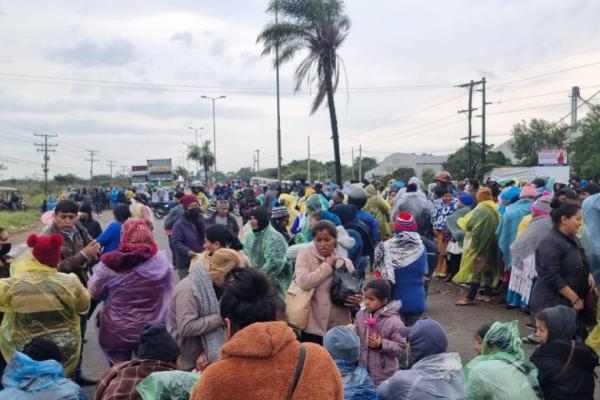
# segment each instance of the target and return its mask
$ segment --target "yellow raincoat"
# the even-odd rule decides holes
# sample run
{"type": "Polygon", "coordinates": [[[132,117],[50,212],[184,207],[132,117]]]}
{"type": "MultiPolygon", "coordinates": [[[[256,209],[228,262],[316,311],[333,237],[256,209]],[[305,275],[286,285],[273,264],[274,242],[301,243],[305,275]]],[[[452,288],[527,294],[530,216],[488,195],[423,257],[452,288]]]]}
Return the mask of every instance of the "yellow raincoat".
{"type": "Polygon", "coordinates": [[[297,210],[296,211],[296,206],[299,200],[297,196],[285,193],[283,193],[279,196],[279,200],[282,205],[285,205],[288,210],[290,215],[288,225],[285,227],[289,230],[292,226],[295,220],[299,214],[297,210]]]}
{"type": "Polygon", "coordinates": [[[22,350],[23,346],[36,337],[46,337],[54,341],[62,351],[65,376],[71,375],[79,360],[81,344],[80,319],[79,315],[87,313],[90,305],[90,295],[75,274],[67,274],[59,272],[54,268],[40,264],[28,250],[11,265],[11,278],[0,279],[0,311],[4,312],[4,317],[0,326],[0,349],[5,360],[9,361],[14,352],[22,350]]]}
{"type": "Polygon", "coordinates": [[[488,284],[494,284],[498,277],[497,255],[498,249],[498,243],[496,232],[500,217],[498,211],[498,205],[489,199],[480,203],[471,211],[457,221],[458,226],[465,232],[462,257],[459,271],[452,280],[457,283],[471,283],[474,269],[478,269],[490,277],[488,284]]]}
{"type": "Polygon", "coordinates": [[[391,235],[391,229],[388,223],[390,216],[390,204],[381,197],[373,185],[368,185],[365,190],[367,194],[367,202],[363,210],[372,215],[376,221],[378,226],[379,236],[381,240],[384,240],[391,235]]]}
{"type": "Polygon", "coordinates": [[[200,192],[196,195],[197,197],[200,208],[201,213],[206,214],[210,205],[210,202],[208,198],[203,192],[200,192]]]}

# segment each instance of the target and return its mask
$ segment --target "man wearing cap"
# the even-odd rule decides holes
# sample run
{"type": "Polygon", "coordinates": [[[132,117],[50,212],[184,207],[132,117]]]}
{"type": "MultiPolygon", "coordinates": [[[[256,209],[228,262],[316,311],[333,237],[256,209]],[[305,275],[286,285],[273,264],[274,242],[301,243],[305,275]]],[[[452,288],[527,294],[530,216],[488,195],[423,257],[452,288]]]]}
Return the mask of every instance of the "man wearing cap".
{"type": "Polygon", "coordinates": [[[225,200],[219,200],[216,205],[216,211],[208,220],[208,225],[218,224],[226,226],[236,237],[239,235],[239,231],[240,229],[238,223],[235,218],[230,212],[230,205],[229,201],[225,200]]]}
{"type": "Polygon", "coordinates": [[[153,372],[176,370],[176,361],[180,354],[180,347],[168,332],[164,324],[147,324],[140,333],[140,343],[138,348],[137,357],[129,361],[118,363],[104,373],[96,389],[94,399],[142,399],[136,390],[136,385],[153,372]]]}
{"type": "Polygon", "coordinates": [[[204,251],[205,224],[200,212],[200,205],[196,195],[189,194],[181,197],[180,202],[185,212],[183,216],[174,225],[171,238],[176,255],[176,268],[180,279],[185,278],[188,274],[191,258],[204,251]]]}
{"type": "Polygon", "coordinates": [[[289,221],[289,210],[284,206],[276,206],[272,208],[271,215],[271,224],[275,229],[277,231],[283,235],[287,242],[289,246],[295,244],[294,237],[290,233],[287,228],[289,221]]]}

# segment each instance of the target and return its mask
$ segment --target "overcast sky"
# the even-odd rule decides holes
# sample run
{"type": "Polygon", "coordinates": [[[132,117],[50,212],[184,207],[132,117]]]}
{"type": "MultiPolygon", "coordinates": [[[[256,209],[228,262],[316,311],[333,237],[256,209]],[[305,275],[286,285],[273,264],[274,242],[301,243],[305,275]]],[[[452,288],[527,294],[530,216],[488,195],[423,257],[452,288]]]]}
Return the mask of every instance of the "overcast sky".
{"type": "MultiPolygon", "coordinates": [[[[195,140],[189,125],[202,127],[201,138],[212,140],[212,105],[200,96],[228,96],[217,102],[217,158],[219,170],[229,171],[252,165],[253,150],[260,149],[261,167],[276,166],[276,129],[275,76],[270,59],[262,58],[255,38],[268,20],[265,0],[208,1],[204,0],[136,0],[75,2],[64,0],[42,1],[0,1],[0,160],[9,167],[0,177],[41,176],[41,155],[34,149],[34,133],[53,133],[58,146],[50,162],[51,174],[71,172],[86,177],[90,172],[84,149],[99,150],[95,174],[108,173],[107,160],[129,167],[151,158],[180,158],[186,142],[195,140]]],[[[511,126],[520,120],[536,117],[557,120],[569,112],[570,86],[581,85],[583,98],[600,90],[600,1],[590,0],[440,0],[434,1],[348,0],[345,7],[353,26],[339,53],[346,67],[348,85],[341,83],[336,97],[343,162],[350,163],[352,147],[362,146],[364,155],[382,159],[391,152],[427,152],[444,155],[461,146],[460,138],[466,135],[466,117],[456,113],[467,106],[467,91],[452,86],[485,76],[489,81],[488,102],[502,102],[488,106],[488,141],[497,145],[508,139],[511,126]]],[[[310,134],[314,159],[333,159],[327,108],[310,117],[311,95],[307,89],[293,95],[292,73],[300,57],[281,69],[283,162],[306,157],[306,140],[310,134]]],[[[480,119],[474,119],[474,135],[480,132],[480,119]]],[[[480,98],[477,92],[473,106],[479,106],[480,98]]]]}

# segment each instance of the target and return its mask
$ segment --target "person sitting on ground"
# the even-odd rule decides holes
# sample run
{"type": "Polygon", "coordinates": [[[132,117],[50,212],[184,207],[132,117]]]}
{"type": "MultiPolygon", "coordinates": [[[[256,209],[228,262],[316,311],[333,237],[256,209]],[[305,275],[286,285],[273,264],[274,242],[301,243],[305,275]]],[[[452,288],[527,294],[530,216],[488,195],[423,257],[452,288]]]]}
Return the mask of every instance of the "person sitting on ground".
{"type": "Polygon", "coordinates": [[[87,394],[75,382],[64,377],[63,360],[63,355],[59,347],[52,340],[38,336],[25,345],[21,351],[15,352],[8,365],[2,379],[4,389],[0,391],[0,399],[7,400],[41,400],[45,399],[76,400],[89,400],[87,394]]]}
{"type": "Polygon", "coordinates": [[[379,243],[375,250],[375,255],[373,267],[376,276],[390,281],[393,285],[393,299],[401,301],[400,315],[407,326],[411,326],[422,314],[426,309],[426,303],[424,279],[427,269],[427,254],[420,236],[417,232],[417,225],[413,216],[408,211],[401,211],[398,216],[394,229],[395,236],[383,242],[379,243]]]}
{"type": "Polygon", "coordinates": [[[323,346],[331,355],[337,367],[341,374],[344,386],[344,400],[376,400],[377,398],[375,386],[368,373],[366,368],[360,361],[360,356],[361,346],[359,337],[353,329],[345,326],[340,326],[330,329],[325,335],[323,341],[323,346]]]}
{"type": "Polygon", "coordinates": [[[152,373],[159,371],[169,371],[176,370],[176,362],[181,352],[178,345],[168,332],[164,324],[149,324],[144,326],[139,335],[139,343],[136,358],[116,364],[103,374],[96,389],[94,400],[142,400],[141,396],[136,390],[137,384],[152,373]]]}
{"type": "Polygon", "coordinates": [[[537,336],[541,339],[542,344],[538,346],[530,358],[531,362],[539,369],[538,380],[546,400],[594,399],[595,379],[594,369],[598,364],[599,358],[592,348],[575,340],[575,336],[577,328],[576,313],[572,308],[562,305],[558,305],[544,310],[536,315],[537,336]]]}
{"type": "Polygon", "coordinates": [[[190,274],[177,284],[169,306],[170,332],[181,347],[182,353],[179,361],[181,369],[190,371],[195,367],[198,357],[204,356],[204,367],[216,361],[219,357],[219,351],[225,340],[222,318],[219,313],[218,303],[222,295],[226,276],[232,269],[244,266],[244,260],[236,250],[222,248],[215,251],[212,257],[205,261],[199,260],[194,265],[190,274]]]}
{"type": "Polygon", "coordinates": [[[295,334],[285,321],[277,321],[277,311],[283,303],[279,297],[275,288],[265,273],[255,268],[241,268],[232,270],[220,303],[220,311],[225,323],[225,330],[228,340],[221,349],[221,359],[209,366],[203,373],[191,396],[190,400],[207,400],[236,399],[255,400],[292,398],[298,400],[343,400],[343,384],[340,374],[328,352],[320,346],[311,343],[301,344],[297,341],[295,334]]]}
{"type": "Polygon", "coordinates": [[[130,219],[123,224],[120,244],[118,250],[104,255],[91,278],[88,285],[90,292],[94,299],[105,302],[100,319],[99,340],[100,345],[108,359],[110,365],[131,359],[139,343],[139,332],[147,323],[166,323],[168,312],[168,301],[172,291],[172,266],[163,251],[159,252],[151,230],[145,222],[137,219],[130,219]]]}
{"type": "Polygon", "coordinates": [[[361,342],[360,354],[362,363],[366,366],[370,376],[377,386],[393,375],[399,368],[398,358],[406,348],[408,332],[399,315],[400,301],[392,301],[392,288],[388,281],[381,279],[375,279],[366,284],[364,291],[364,308],[358,312],[354,324],[361,342]]]}
{"type": "Polygon", "coordinates": [[[491,327],[493,323],[486,323],[481,326],[477,331],[475,335],[474,348],[475,352],[477,356],[481,355],[483,343],[485,336],[491,327]]]}
{"type": "Polygon", "coordinates": [[[410,334],[408,339],[410,351],[411,368],[407,370],[400,370],[379,386],[377,392],[379,400],[445,399],[466,399],[465,390],[465,381],[460,357],[458,353],[447,353],[448,339],[442,326],[434,320],[429,318],[424,318],[417,321],[410,329],[410,334]]]}
{"type": "Polygon", "coordinates": [[[467,385],[467,398],[472,399],[484,399],[497,400],[512,399],[535,400],[543,398],[537,378],[538,373],[537,369],[527,358],[523,350],[518,328],[518,320],[504,323],[495,322],[485,335],[482,345],[481,355],[477,356],[464,367],[464,372],[467,385]]]}
{"type": "Polygon", "coordinates": [[[75,275],[58,272],[56,267],[59,263],[63,237],[57,233],[49,236],[30,235],[27,240],[27,245],[33,250],[24,253],[13,263],[14,273],[11,278],[0,279],[0,308],[5,312],[0,328],[0,348],[5,361],[10,360],[13,354],[34,338],[43,336],[54,341],[60,348],[63,355],[63,364],[66,376],[71,376],[79,362],[82,343],[80,324],[80,315],[87,314],[90,304],[90,297],[88,292],[75,275]]]}
{"type": "Polygon", "coordinates": [[[208,224],[211,225],[216,224],[225,226],[237,237],[239,234],[240,229],[237,221],[235,217],[231,214],[230,209],[230,205],[229,201],[225,200],[219,200],[216,205],[216,212],[208,220],[208,224]]]}
{"type": "Polygon", "coordinates": [[[285,238],[270,224],[268,211],[265,207],[259,206],[250,211],[250,220],[246,227],[246,235],[243,242],[243,246],[246,251],[252,266],[256,267],[262,270],[272,279],[276,282],[279,293],[283,294],[289,286],[291,279],[291,267],[287,260],[287,254],[288,246],[285,238]]]}
{"type": "Polygon", "coordinates": [[[119,205],[114,208],[113,213],[114,221],[110,223],[102,233],[96,240],[102,247],[103,254],[105,254],[117,250],[121,240],[121,232],[123,223],[131,216],[129,208],[124,205],[119,205]]]}
{"type": "Polygon", "coordinates": [[[190,398],[193,388],[201,376],[199,373],[185,371],[174,370],[170,371],[160,371],[152,373],[137,384],[136,389],[142,400],[186,400],[190,398]]]}

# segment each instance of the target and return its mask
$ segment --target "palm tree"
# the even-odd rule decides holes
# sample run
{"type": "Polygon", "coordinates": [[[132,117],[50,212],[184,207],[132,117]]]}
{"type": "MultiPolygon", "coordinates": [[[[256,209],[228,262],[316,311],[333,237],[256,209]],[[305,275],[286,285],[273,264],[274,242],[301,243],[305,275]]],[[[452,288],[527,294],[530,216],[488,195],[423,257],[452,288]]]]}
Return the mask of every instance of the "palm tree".
{"type": "Polygon", "coordinates": [[[316,93],[311,110],[311,114],[317,112],[326,96],[331,126],[334,154],[336,181],[338,185],[342,185],[342,176],[337,118],[334,101],[334,94],[339,83],[341,58],[337,55],[337,50],[347,36],[350,25],[349,18],[343,13],[344,7],[342,0],[271,0],[266,12],[275,14],[277,21],[269,23],[257,38],[257,42],[262,42],[264,47],[261,55],[268,55],[274,52],[280,55],[273,61],[276,67],[280,64],[291,60],[299,51],[308,50],[308,54],[300,63],[295,70],[294,77],[296,81],[296,92],[305,83],[309,86],[316,86],[316,93]]]}
{"type": "Polygon", "coordinates": [[[187,159],[196,161],[202,163],[204,168],[205,174],[205,179],[208,184],[208,173],[210,166],[214,164],[214,156],[210,148],[211,141],[208,140],[203,142],[202,146],[197,146],[193,145],[189,147],[188,152],[187,159]]]}

